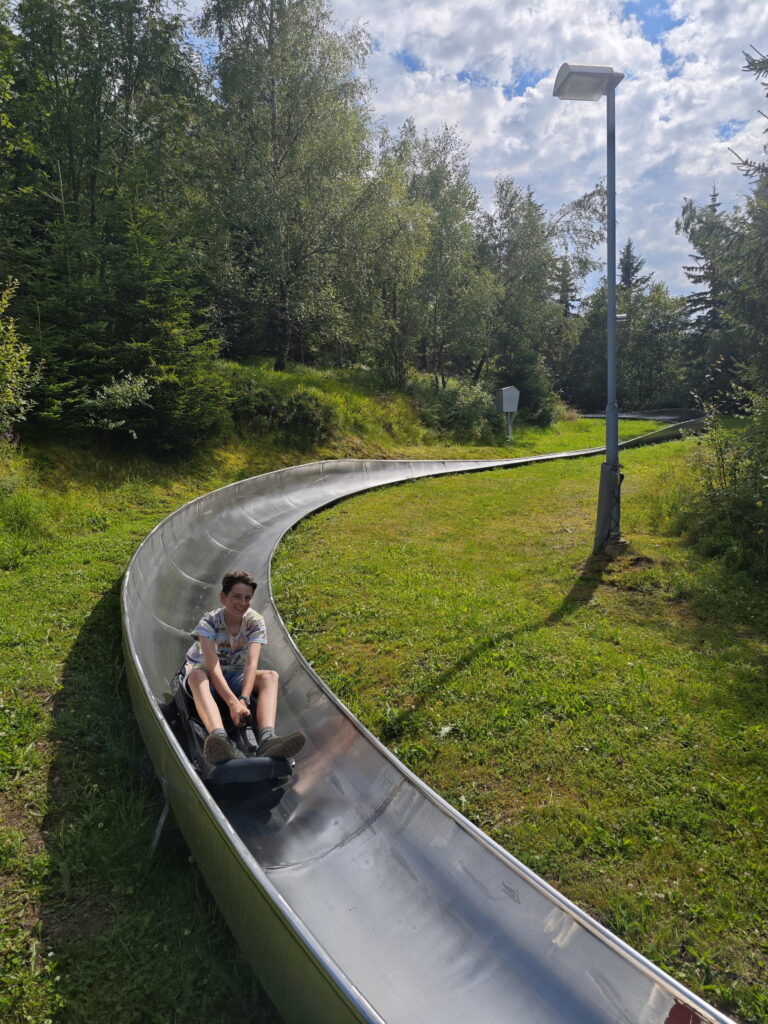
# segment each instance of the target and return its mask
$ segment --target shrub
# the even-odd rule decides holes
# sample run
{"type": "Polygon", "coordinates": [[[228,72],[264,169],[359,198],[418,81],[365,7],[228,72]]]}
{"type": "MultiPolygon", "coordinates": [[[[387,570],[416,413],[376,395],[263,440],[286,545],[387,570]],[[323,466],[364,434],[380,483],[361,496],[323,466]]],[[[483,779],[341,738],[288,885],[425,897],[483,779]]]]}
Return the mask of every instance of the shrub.
{"type": "Polygon", "coordinates": [[[149,450],[162,454],[187,454],[190,446],[210,444],[231,430],[232,422],[228,408],[229,398],[227,382],[213,361],[209,364],[192,365],[183,372],[165,376],[159,380],[153,401],[153,407],[141,430],[145,445],[149,450]]]}
{"type": "Polygon", "coordinates": [[[330,439],[340,433],[341,417],[338,399],[313,387],[304,385],[295,387],[290,379],[273,380],[267,385],[244,371],[235,373],[231,387],[232,417],[239,428],[250,433],[271,433],[288,442],[302,446],[310,446],[330,439]]]}
{"type": "Polygon", "coordinates": [[[274,432],[277,420],[277,408],[281,402],[281,398],[274,390],[260,384],[251,376],[244,372],[236,372],[231,382],[231,410],[235,425],[241,430],[253,433],[274,432]]]}
{"type": "Polygon", "coordinates": [[[145,377],[128,373],[120,377],[112,377],[111,381],[101,386],[92,397],[87,397],[81,402],[87,425],[107,431],[119,431],[122,427],[135,441],[137,437],[135,429],[127,425],[127,419],[135,408],[149,406],[154,385],[145,377]]]}
{"type": "Polygon", "coordinates": [[[768,571],[768,395],[741,392],[740,401],[747,400],[752,407],[743,429],[726,429],[715,409],[707,407],[708,429],[699,442],[694,462],[695,488],[679,509],[679,523],[705,555],[722,557],[735,568],[743,569],[757,576],[768,571]]]}
{"type": "Polygon", "coordinates": [[[284,401],[280,413],[279,420],[282,431],[286,438],[297,443],[309,445],[330,439],[339,432],[340,419],[337,405],[331,396],[324,395],[321,391],[310,387],[302,387],[289,394],[284,401]]]}
{"type": "Polygon", "coordinates": [[[8,435],[14,424],[24,419],[32,403],[27,395],[40,377],[40,371],[31,365],[29,357],[30,350],[28,346],[22,343],[16,332],[14,320],[7,315],[7,310],[19,283],[9,279],[0,295],[0,435],[8,435]]]}
{"type": "Polygon", "coordinates": [[[113,377],[93,393],[79,398],[77,414],[81,423],[138,444],[142,449],[161,455],[186,454],[191,446],[209,441],[231,429],[229,381],[217,356],[220,342],[206,337],[202,328],[192,326],[182,314],[175,320],[155,324],[156,333],[148,342],[129,346],[128,351],[141,370],[113,377]]]}
{"type": "Polygon", "coordinates": [[[492,444],[499,440],[503,426],[502,417],[496,410],[493,398],[482,386],[462,381],[450,382],[448,387],[439,390],[421,384],[413,383],[410,390],[420,409],[421,418],[431,428],[453,436],[457,441],[492,444]]]}
{"type": "Polygon", "coordinates": [[[455,387],[439,392],[442,424],[453,433],[456,438],[462,441],[491,443],[501,430],[501,418],[496,409],[493,399],[482,386],[461,382],[455,387]]]}

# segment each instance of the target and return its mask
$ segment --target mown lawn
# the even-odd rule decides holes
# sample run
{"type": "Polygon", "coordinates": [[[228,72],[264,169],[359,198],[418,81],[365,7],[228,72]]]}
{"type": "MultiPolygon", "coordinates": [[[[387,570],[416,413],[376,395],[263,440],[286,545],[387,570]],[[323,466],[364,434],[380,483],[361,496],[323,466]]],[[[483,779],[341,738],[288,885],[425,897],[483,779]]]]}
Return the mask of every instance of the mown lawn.
{"type": "MultiPolygon", "coordinates": [[[[359,438],[347,438],[332,447],[306,452],[273,449],[262,440],[219,448],[215,461],[176,468],[97,450],[79,451],[54,444],[30,443],[22,454],[6,454],[0,467],[0,815],[0,1019],[10,1024],[55,1022],[221,1024],[233,1018],[275,1024],[279,1019],[236,949],[179,835],[171,827],[152,861],[147,852],[161,808],[161,798],[135,726],[123,678],[119,614],[119,581],[138,543],[166,514],[197,495],[238,478],[321,457],[403,455],[359,438]]],[[[575,421],[538,434],[522,431],[512,448],[482,450],[436,446],[418,449],[422,457],[495,457],[570,448],[598,445],[604,428],[600,421],[575,421]]]]}
{"type": "Polygon", "coordinates": [[[661,966],[745,1024],[768,1021],[767,775],[768,596],[765,589],[700,559],[678,539],[663,533],[666,509],[677,488],[685,486],[685,459],[693,441],[625,453],[624,529],[632,541],[629,553],[611,564],[590,558],[598,469],[593,459],[422,481],[355,498],[302,523],[277,552],[274,583],[277,602],[303,652],[361,720],[426,781],[510,851],[661,966]]]}

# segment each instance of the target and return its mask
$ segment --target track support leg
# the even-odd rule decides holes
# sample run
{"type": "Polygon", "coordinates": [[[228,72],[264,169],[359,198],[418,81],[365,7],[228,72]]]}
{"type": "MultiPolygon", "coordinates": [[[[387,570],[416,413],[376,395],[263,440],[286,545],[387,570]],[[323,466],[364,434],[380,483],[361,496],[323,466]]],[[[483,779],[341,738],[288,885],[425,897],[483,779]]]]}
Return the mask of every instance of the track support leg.
{"type": "Polygon", "coordinates": [[[161,812],[149,849],[149,857],[151,860],[154,856],[167,820],[169,809],[169,805],[165,803],[161,812]]]}

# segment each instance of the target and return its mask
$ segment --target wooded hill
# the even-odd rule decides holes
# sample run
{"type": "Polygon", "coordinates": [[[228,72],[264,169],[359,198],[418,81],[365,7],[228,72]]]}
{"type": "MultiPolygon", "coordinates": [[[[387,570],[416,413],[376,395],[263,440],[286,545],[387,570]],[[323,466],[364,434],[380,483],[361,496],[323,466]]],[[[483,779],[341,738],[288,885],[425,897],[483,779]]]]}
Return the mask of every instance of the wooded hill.
{"type": "MultiPolygon", "coordinates": [[[[605,288],[580,297],[604,235],[604,190],[600,185],[557,211],[545,210],[529,186],[504,177],[496,182],[493,208],[483,211],[471,179],[466,143],[452,127],[421,135],[411,120],[393,134],[374,124],[365,64],[371,43],[364,30],[337,31],[326,0],[210,0],[193,26],[166,0],[0,0],[0,281],[7,282],[0,327],[3,430],[9,430],[31,406],[35,420],[62,428],[106,430],[150,448],[173,451],[226,430],[250,386],[239,364],[267,355],[279,372],[295,364],[366,368],[387,389],[406,389],[416,373],[439,391],[454,389],[457,404],[484,406],[499,383],[521,387],[524,418],[542,425],[551,419],[557,395],[585,410],[604,405],[605,288]]],[[[735,381],[764,386],[766,379],[766,179],[761,167],[744,167],[753,177],[753,192],[741,210],[722,212],[715,193],[706,207],[686,202],[679,225],[694,247],[690,276],[698,290],[692,301],[670,296],[627,239],[620,260],[619,310],[628,316],[619,333],[619,401],[625,407],[690,403],[691,390],[710,398],[735,381]]],[[[748,71],[764,79],[768,66],[762,56],[748,61],[748,71]]]]}

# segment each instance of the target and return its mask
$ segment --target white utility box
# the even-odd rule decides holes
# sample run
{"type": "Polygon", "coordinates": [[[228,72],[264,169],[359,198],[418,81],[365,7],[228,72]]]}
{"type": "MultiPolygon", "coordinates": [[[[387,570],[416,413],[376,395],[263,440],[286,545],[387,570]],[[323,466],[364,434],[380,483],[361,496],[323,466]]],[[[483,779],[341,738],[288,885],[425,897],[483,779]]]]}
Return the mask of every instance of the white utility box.
{"type": "Polygon", "coordinates": [[[513,422],[518,410],[520,392],[518,388],[513,386],[508,386],[498,390],[496,394],[496,403],[497,411],[505,415],[507,440],[512,441],[513,422]]]}
{"type": "Polygon", "coordinates": [[[496,400],[497,410],[502,413],[516,413],[518,409],[520,392],[519,389],[513,386],[507,386],[497,391],[496,396],[496,400]]]}

